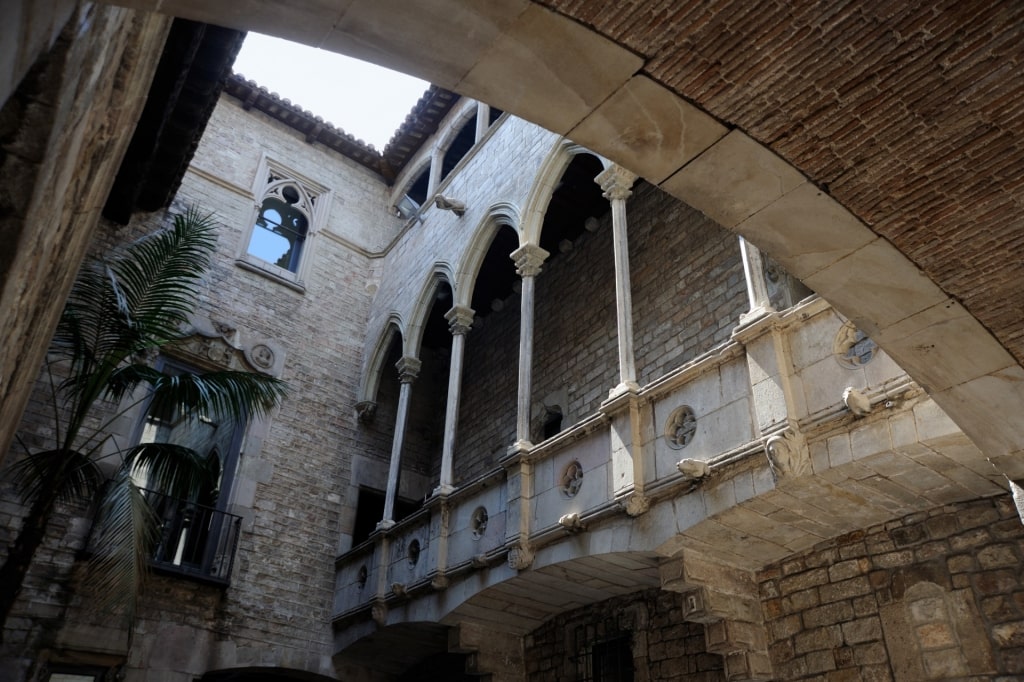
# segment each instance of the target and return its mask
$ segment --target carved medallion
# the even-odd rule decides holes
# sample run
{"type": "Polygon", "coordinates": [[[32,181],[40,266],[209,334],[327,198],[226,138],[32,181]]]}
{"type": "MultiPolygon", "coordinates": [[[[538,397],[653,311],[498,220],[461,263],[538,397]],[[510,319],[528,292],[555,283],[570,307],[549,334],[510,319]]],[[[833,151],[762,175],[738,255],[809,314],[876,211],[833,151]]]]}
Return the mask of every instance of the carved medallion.
{"type": "Polygon", "coordinates": [[[694,438],[696,431],[696,417],[692,408],[684,405],[676,409],[668,419],[665,430],[665,439],[671,449],[681,449],[687,446],[694,438]]]}
{"type": "Polygon", "coordinates": [[[252,347],[250,351],[250,357],[253,363],[256,367],[267,370],[273,367],[275,358],[273,350],[265,344],[257,344],[252,347]]]}
{"type": "Polygon", "coordinates": [[[560,488],[565,496],[570,498],[575,497],[578,493],[582,484],[584,475],[582,466],[577,460],[573,460],[564,469],[560,479],[560,488]]]}
{"type": "Polygon", "coordinates": [[[837,362],[846,369],[856,369],[865,365],[872,360],[877,351],[877,345],[862,331],[856,328],[853,323],[848,321],[840,329],[834,341],[833,352],[837,362]]]}
{"type": "Polygon", "coordinates": [[[410,567],[415,566],[418,562],[421,552],[421,547],[418,539],[414,539],[408,544],[407,556],[410,567]]]}
{"type": "Polygon", "coordinates": [[[366,565],[362,565],[359,570],[358,574],[357,579],[360,589],[366,586],[368,578],[368,570],[366,565]]]}

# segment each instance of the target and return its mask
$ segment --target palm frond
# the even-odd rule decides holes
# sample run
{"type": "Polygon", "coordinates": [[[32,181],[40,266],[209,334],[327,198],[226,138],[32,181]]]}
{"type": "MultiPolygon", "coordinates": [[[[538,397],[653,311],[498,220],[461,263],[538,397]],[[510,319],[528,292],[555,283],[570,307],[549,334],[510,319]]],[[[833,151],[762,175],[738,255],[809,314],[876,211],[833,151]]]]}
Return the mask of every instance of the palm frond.
{"type": "Polygon", "coordinates": [[[54,493],[57,500],[61,502],[75,502],[90,499],[101,486],[103,477],[96,463],[85,454],[72,450],[55,449],[31,453],[11,466],[13,482],[24,503],[36,498],[44,491],[54,493]]]}
{"type": "Polygon", "coordinates": [[[240,420],[267,415],[286,395],[286,383],[273,377],[248,372],[232,371],[220,371],[200,374],[160,375],[152,382],[152,412],[159,412],[166,410],[181,409],[186,414],[240,420]]]}
{"type": "Polygon", "coordinates": [[[220,471],[219,462],[216,458],[201,454],[185,446],[169,443],[143,443],[127,450],[124,468],[131,472],[145,472],[147,481],[146,486],[157,490],[172,497],[186,499],[193,496],[205,487],[216,483],[220,471]]]}
{"type": "Polygon", "coordinates": [[[66,305],[51,350],[71,360],[71,373],[61,386],[61,390],[89,405],[99,395],[111,373],[133,354],[162,345],[179,337],[196,303],[197,287],[208,267],[216,243],[215,224],[211,216],[190,209],[186,214],[175,216],[172,227],[149,235],[133,243],[109,262],[92,264],[83,268],[66,305]]]}
{"type": "Polygon", "coordinates": [[[88,568],[90,588],[101,596],[99,608],[127,606],[129,617],[133,618],[138,597],[148,574],[148,561],[158,534],[157,519],[143,493],[133,482],[130,471],[123,467],[108,485],[101,501],[91,544],[93,551],[88,568]]]}

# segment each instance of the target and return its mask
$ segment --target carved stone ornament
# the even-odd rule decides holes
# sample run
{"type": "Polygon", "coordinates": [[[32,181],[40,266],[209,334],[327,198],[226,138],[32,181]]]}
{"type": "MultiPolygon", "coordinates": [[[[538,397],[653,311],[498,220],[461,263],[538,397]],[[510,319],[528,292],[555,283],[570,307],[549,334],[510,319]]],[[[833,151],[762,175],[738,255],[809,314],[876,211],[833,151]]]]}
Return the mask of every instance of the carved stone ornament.
{"type": "Polygon", "coordinates": [[[368,570],[366,565],[362,565],[359,570],[357,578],[358,583],[361,590],[366,585],[368,578],[368,570]]]}
{"type": "Polygon", "coordinates": [[[474,539],[480,539],[485,533],[488,523],[488,513],[485,507],[479,505],[472,513],[470,522],[471,524],[472,534],[474,539]]]}
{"type": "Polygon", "coordinates": [[[409,566],[412,567],[417,564],[421,554],[421,546],[418,539],[414,539],[408,544],[407,555],[409,566]]]}
{"type": "Polygon", "coordinates": [[[523,570],[529,567],[533,563],[535,556],[533,549],[529,546],[524,544],[516,544],[509,550],[508,559],[509,567],[515,570],[523,570]]]}
{"type": "Polygon", "coordinates": [[[267,344],[255,344],[250,350],[249,357],[253,364],[258,368],[266,370],[273,367],[275,358],[274,352],[267,344]]]}
{"type": "Polygon", "coordinates": [[[865,365],[873,359],[877,352],[877,345],[864,332],[860,330],[851,322],[847,321],[839,330],[833,345],[833,353],[836,360],[841,366],[847,369],[856,369],[865,365]]]}
{"type": "Polygon", "coordinates": [[[687,446],[694,438],[696,431],[696,417],[692,408],[685,405],[678,408],[670,415],[665,428],[665,439],[670,448],[679,450],[687,446]]]}
{"type": "Polygon", "coordinates": [[[640,516],[648,511],[650,507],[650,499],[641,494],[635,493],[629,496],[622,504],[623,508],[629,516],[634,517],[640,516]]]}
{"type": "Polygon", "coordinates": [[[786,429],[768,438],[765,445],[765,450],[771,466],[777,475],[783,477],[790,477],[808,475],[811,471],[811,465],[807,449],[802,437],[792,429],[786,429]]]}
{"type": "Polygon", "coordinates": [[[573,460],[564,469],[561,476],[559,485],[561,490],[565,496],[571,498],[576,496],[581,488],[584,476],[583,468],[579,461],[573,460]]]}
{"type": "Polygon", "coordinates": [[[377,625],[382,627],[386,625],[388,613],[387,605],[382,601],[376,601],[371,608],[371,616],[373,620],[377,625]]]}
{"type": "Polygon", "coordinates": [[[372,423],[375,417],[377,407],[377,403],[373,401],[361,401],[355,405],[358,422],[366,424],[372,423]]]}

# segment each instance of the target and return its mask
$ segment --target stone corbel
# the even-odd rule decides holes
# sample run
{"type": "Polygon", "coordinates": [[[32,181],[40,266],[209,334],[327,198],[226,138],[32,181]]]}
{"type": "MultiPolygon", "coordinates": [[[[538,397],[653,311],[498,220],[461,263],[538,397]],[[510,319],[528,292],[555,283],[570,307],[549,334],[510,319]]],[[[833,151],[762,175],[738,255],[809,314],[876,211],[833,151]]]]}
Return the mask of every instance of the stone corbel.
{"type": "Polygon", "coordinates": [[[780,478],[787,478],[807,475],[811,473],[811,464],[808,449],[802,434],[792,428],[787,428],[768,437],[765,443],[765,451],[773,471],[780,478]]]}
{"type": "Polygon", "coordinates": [[[509,550],[508,557],[508,566],[514,570],[523,570],[529,567],[533,562],[536,554],[530,545],[523,543],[518,543],[509,550]]]}
{"type": "Polygon", "coordinates": [[[621,506],[629,516],[636,517],[646,513],[650,508],[650,500],[642,494],[632,493],[626,499],[621,502],[621,506]]]}
{"type": "Polygon", "coordinates": [[[373,422],[375,417],[377,407],[377,403],[373,401],[360,401],[355,406],[358,422],[365,424],[369,424],[373,422]]]}

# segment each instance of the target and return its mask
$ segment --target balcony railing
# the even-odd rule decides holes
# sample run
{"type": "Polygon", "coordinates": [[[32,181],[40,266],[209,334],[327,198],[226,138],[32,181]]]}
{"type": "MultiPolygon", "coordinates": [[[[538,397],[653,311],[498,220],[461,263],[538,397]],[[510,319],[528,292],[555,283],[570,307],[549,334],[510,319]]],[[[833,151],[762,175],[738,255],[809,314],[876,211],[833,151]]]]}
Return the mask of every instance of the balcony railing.
{"type": "Polygon", "coordinates": [[[154,551],[151,557],[151,566],[158,572],[185,576],[197,580],[223,586],[228,586],[240,531],[241,517],[190,501],[174,498],[153,490],[144,490],[144,495],[160,521],[160,527],[154,551]]]}

